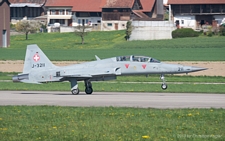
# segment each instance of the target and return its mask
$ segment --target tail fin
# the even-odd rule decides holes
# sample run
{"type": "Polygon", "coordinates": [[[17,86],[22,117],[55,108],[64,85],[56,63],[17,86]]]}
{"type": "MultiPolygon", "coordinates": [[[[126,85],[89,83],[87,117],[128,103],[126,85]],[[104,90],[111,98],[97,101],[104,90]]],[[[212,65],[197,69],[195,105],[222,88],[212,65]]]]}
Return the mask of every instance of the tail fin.
{"type": "Polygon", "coordinates": [[[32,70],[37,70],[46,69],[55,68],[57,67],[53,64],[52,63],[48,58],[36,44],[31,44],[33,45],[28,45],[27,47],[25,59],[23,71],[23,74],[29,73],[32,70]]]}

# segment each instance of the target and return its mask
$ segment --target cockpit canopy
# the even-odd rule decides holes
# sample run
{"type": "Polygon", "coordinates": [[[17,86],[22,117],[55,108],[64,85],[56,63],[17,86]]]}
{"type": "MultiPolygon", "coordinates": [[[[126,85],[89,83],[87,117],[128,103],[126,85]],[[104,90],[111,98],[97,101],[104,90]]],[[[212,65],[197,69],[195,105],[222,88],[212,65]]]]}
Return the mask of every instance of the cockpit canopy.
{"type": "Polygon", "coordinates": [[[156,59],[149,57],[145,56],[141,56],[131,55],[129,56],[120,56],[116,57],[116,60],[119,61],[124,61],[139,62],[147,62],[156,63],[160,63],[160,61],[156,59]]]}

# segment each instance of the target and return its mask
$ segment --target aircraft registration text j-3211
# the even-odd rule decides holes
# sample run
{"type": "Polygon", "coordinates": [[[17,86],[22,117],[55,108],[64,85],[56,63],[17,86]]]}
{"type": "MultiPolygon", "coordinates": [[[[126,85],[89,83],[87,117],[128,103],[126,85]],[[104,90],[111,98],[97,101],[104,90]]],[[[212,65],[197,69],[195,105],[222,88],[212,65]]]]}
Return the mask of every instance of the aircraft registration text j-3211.
{"type": "Polygon", "coordinates": [[[133,55],[125,56],[114,57],[105,59],[101,59],[95,55],[96,61],[87,62],[80,64],[76,64],[68,66],[59,67],[54,65],[47,57],[37,45],[33,44],[34,45],[28,45],[27,47],[24,65],[23,73],[13,76],[13,82],[35,83],[37,84],[49,82],[56,82],[69,81],[71,85],[71,92],[75,95],[79,94],[78,81],[84,81],[85,85],[85,90],[86,94],[92,94],[93,90],[91,82],[94,81],[104,81],[116,79],[117,76],[138,75],[160,74],[160,77],[163,81],[161,86],[163,90],[167,89],[167,85],[165,81],[164,74],[172,74],[187,73],[199,71],[206,70],[206,68],[195,67],[191,66],[186,66],[173,64],[169,64],[161,62],[153,58],[144,56],[137,56],[133,55]]]}

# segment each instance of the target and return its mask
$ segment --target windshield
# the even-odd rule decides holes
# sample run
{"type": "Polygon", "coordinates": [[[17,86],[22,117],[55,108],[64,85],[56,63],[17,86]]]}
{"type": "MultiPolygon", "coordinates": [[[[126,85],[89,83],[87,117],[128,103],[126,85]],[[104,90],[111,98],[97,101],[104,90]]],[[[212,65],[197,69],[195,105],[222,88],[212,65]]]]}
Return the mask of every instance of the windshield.
{"type": "Polygon", "coordinates": [[[152,58],[151,57],[150,62],[155,63],[160,63],[160,61],[156,59],[152,58]]]}
{"type": "Polygon", "coordinates": [[[140,56],[132,55],[130,56],[120,56],[116,57],[117,61],[124,61],[139,62],[148,62],[155,63],[159,63],[161,62],[156,59],[150,57],[144,56],[140,56]]]}

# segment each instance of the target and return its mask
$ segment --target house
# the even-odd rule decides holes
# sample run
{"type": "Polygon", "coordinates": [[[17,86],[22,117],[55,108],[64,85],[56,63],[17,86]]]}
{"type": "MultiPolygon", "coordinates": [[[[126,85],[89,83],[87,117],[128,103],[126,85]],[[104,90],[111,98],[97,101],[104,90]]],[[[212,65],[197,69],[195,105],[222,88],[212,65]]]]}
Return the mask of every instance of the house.
{"type": "Polygon", "coordinates": [[[225,19],[225,0],[168,0],[169,10],[169,19],[173,21],[175,25],[179,28],[192,28],[196,30],[201,30],[204,24],[205,25],[211,25],[216,28],[216,27],[220,25],[223,19],[225,19]]]}
{"type": "Polygon", "coordinates": [[[23,19],[26,20],[31,20],[35,18],[36,17],[45,15],[44,14],[44,5],[46,1],[47,0],[9,0],[10,4],[10,11],[11,23],[14,24],[19,21],[23,19]]]}
{"type": "Polygon", "coordinates": [[[89,25],[94,27],[92,28],[100,28],[101,20],[101,9],[102,11],[101,7],[105,4],[105,0],[81,0],[83,1],[77,0],[51,0],[47,0],[45,6],[47,10],[47,20],[49,24],[49,26],[54,26],[55,23],[59,23],[61,27],[62,26],[70,26],[85,25],[89,25]]]}
{"type": "Polygon", "coordinates": [[[163,1],[161,0],[122,0],[124,1],[118,0],[107,0],[105,6],[103,6],[102,11],[102,30],[117,30],[126,29],[126,24],[128,20],[141,20],[145,21],[158,20],[162,20],[163,18],[163,1]]]}
{"type": "Polygon", "coordinates": [[[0,27],[0,47],[9,47],[10,45],[10,8],[9,6],[10,4],[8,0],[0,0],[0,20],[1,18],[0,27]]]}
{"type": "Polygon", "coordinates": [[[163,20],[163,0],[122,0],[124,1],[118,0],[73,0],[74,1],[66,0],[63,1],[59,0],[47,0],[45,6],[47,10],[47,22],[49,27],[64,26],[91,25],[92,29],[101,30],[120,30],[126,28],[126,22],[129,20],[163,20]]]}

